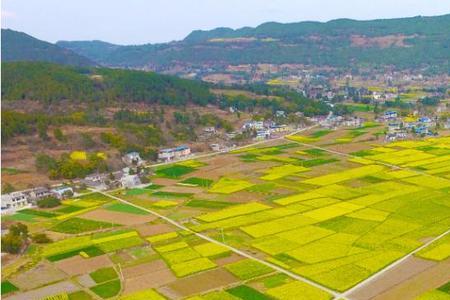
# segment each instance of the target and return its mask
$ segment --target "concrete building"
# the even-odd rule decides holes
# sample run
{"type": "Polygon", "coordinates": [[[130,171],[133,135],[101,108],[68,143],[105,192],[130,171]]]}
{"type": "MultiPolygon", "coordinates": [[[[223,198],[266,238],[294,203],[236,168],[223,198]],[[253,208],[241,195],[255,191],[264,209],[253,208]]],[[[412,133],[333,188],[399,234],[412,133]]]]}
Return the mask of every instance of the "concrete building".
{"type": "Polygon", "coordinates": [[[158,154],[158,159],[162,161],[170,161],[185,158],[191,155],[191,151],[190,147],[184,145],[175,148],[161,149],[158,154]]]}
{"type": "Polygon", "coordinates": [[[29,198],[25,193],[21,192],[11,192],[13,193],[5,194],[1,195],[1,206],[2,210],[14,209],[18,209],[30,206],[30,202],[29,198]]]}

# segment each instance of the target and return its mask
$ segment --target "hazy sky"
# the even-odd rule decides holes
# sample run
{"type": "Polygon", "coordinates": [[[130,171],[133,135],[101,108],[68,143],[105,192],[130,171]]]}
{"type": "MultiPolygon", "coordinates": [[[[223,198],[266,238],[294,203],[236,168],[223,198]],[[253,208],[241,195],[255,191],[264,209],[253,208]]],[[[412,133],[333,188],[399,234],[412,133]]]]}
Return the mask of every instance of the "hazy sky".
{"type": "Polygon", "coordinates": [[[163,42],[182,39],[193,30],[221,27],[239,28],[245,26],[255,26],[267,21],[294,22],[309,20],[325,21],[338,18],[368,19],[402,17],[421,15],[428,16],[450,13],[450,0],[445,0],[2,0],[2,28],[9,28],[25,32],[41,39],[52,42],[59,40],[88,40],[97,39],[120,44],[135,44],[163,42]]]}

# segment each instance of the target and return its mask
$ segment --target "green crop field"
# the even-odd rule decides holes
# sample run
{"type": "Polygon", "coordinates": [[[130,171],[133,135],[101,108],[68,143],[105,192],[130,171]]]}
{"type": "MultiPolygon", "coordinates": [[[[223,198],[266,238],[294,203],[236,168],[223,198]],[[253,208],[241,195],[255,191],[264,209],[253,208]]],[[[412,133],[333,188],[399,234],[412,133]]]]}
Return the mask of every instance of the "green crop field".
{"type": "Polygon", "coordinates": [[[51,228],[52,231],[64,233],[69,233],[74,234],[104,229],[116,227],[121,225],[116,224],[85,219],[79,218],[72,218],[59,223],[51,228]]]}
{"type": "MultiPolygon", "coordinates": [[[[363,138],[340,144],[333,143],[336,137],[365,137],[373,125],[364,128],[352,130],[344,129],[331,132],[319,130],[303,136],[289,136],[290,142],[278,140],[269,145],[249,147],[205,159],[178,163],[157,168],[156,173],[151,179],[164,185],[137,189],[123,189],[110,192],[130,204],[96,193],[64,200],[61,207],[50,209],[27,209],[5,219],[9,221],[20,221],[27,224],[31,235],[37,232],[47,233],[52,239],[50,243],[34,244],[24,254],[23,259],[8,265],[2,271],[3,290],[19,294],[73,280],[82,282],[84,294],[63,294],[70,299],[99,298],[130,299],[163,299],[172,297],[168,291],[177,291],[177,298],[192,300],[239,299],[247,300],[290,299],[332,299],[333,295],[347,291],[447,231],[450,225],[450,137],[436,137],[387,143],[363,138]],[[22,287],[19,280],[24,273],[43,272],[50,278],[37,287],[22,287]],[[311,281],[313,285],[281,272],[277,267],[311,281]],[[320,149],[303,144],[316,143],[324,146],[320,149]],[[14,285],[18,290],[8,287],[7,283],[14,285]],[[346,151],[341,155],[335,151],[346,151]]],[[[450,257],[449,235],[445,235],[414,254],[414,261],[432,265],[440,270],[450,257]]],[[[416,293],[419,299],[439,299],[448,295],[448,287],[435,285],[416,293]]],[[[384,281],[387,273],[380,273],[384,281]]]]}

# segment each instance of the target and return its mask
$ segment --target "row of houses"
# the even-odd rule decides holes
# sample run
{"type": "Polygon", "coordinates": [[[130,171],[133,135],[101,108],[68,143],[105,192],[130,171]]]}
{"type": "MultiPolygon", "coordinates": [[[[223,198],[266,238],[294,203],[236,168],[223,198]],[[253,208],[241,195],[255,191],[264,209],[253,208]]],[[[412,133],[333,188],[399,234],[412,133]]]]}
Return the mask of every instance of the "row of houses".
{"type": "Polygon", "coordinates": [[[159,150],[158,156],[158,160],[163,162],[167,162],[175,160],[183,159],[188,157],[191,156],[191,148],[185,145],[184,145],[173,148],[168,148],[159,150]]]}
{"type": "Polygon", "coordinates": [[[349,117],[347,116],[330,116],[330,117],[319,120],[319,124],[324,127],[327,128],[331,129],[335,129],[338,127],[344,127],[357,128],[362,126],[365,120],[362,118],[354,116],[349,117]]]}
{"type": "Polygon", "coordinates": [[[1,194],[1,207],[2,213],[9,210],[14,210],[23,208],[35,205],[42,199],[52,196],[61,199],[72,196],[74,192],[72,188],[68,186],[60,186],[51,189],[44,187],[39,187],[31,189],[20,191],[13,192],[6,194],[1,194]]]}

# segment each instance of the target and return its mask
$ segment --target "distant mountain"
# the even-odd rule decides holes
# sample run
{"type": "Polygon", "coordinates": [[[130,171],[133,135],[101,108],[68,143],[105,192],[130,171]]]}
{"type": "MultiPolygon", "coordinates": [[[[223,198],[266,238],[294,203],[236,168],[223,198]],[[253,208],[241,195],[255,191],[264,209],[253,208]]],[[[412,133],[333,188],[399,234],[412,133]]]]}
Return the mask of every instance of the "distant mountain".
{"type": "Polygon", "coordinates": [[[37,39],[24,33],[8,29],[2,29],[1,46],[1,58],[3,62],[10,61],[43,61],[61,64],[79,66],[87,66],[96,65],[93,61],[76,53],[69,49],[60,47],[56,45],[37,39]]]}
{"type": "Polygon", "coordinates": [[[65,47],[107,66],[140,68],[149,67],[159,70],[176,64],[222,66],[230,64],[265,63],[281,64],[288,63],[341,67],[376,66],[391,65],[401,69],[412,68],[432,67],[442,72],[449,72],[450,48],[450,14],[436,17],[419,17],[383,20],[361,21],[346,19],[333,20],[325,23],[317,22],[305,22],[285,24],[272,22],[263,24],[255,28],[247,27],[236,30],[228,28],[219,28],[208,31],[197,30],[188,35],[184,40],[165,44],[129,46],[113,45],[98,41],[86,42],[61,42],[57,44],[65,47]]]}

